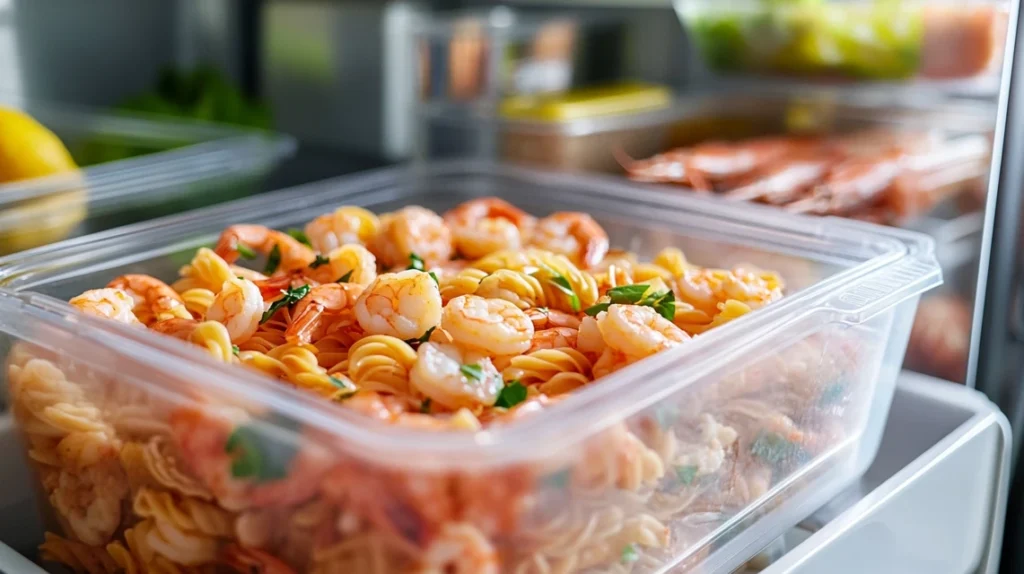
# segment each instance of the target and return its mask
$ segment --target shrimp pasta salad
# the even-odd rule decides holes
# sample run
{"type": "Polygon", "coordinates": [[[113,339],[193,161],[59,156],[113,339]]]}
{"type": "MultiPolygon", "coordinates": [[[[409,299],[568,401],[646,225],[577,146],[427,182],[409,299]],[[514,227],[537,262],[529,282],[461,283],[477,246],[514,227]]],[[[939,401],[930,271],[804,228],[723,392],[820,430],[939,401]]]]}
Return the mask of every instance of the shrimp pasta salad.
{"type": "MultiPolygon", "coordinates": [[[[689,396],[606,428],[563,456],[477,468],[411,469],[384,463],[298,421],[282,421],[301,440],[283,441],[258,430],[267,413],[196,396],[186,402],[163,399],[23,342],[15,347],[7,361],[13,408],[56,524],[41,547],[41,559],[62,563],[75,572],[404,573],[500,573],[646,572],[678,556],[798,468],[840,440],[846,364],[821,350],[843,342],[824,337],[805,340],[689,396]]],[[[522,424],[619,369],[680,345],[782,297],[786,288],[778,274],[750,267],[725,269],[696,266],[678,248],[666,247],[649,260],[612,248],[603,226],[583,212],[559,212],[539,219],[496,197],[466,201],[442,215],[418,206],[380,215],[349,205],[316,218],[300,231],[237,223],[225,229],[213,247],[199,249],[174,279],[125,274],[69,300],[78,311],[182,340],[221,361],[322,398],[369,427],[391,424],[419,433],[475,433],[501,425],[522,424]]],[[[691,551],[684,566],[702,558],[691,551]]]]}

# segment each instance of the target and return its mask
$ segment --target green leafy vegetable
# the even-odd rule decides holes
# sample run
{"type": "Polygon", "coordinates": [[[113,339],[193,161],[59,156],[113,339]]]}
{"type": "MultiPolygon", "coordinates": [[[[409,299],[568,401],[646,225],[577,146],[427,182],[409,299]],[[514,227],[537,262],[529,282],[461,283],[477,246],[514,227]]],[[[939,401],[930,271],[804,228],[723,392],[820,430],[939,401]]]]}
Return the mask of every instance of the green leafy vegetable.
{"type": "Polygon", "coordinates": [[[653,307],[655,311],[665,319],[670,321],[674,319],[675,311],[675,300],[673,292],[669,290],[654,293],[645,298],[640,304],[653,307]]]}
{"type": "Polygon", "coordinates": [[[297,452],[297,445],[260,433],[251,425],[241,425],[231,434],[225,444],[225,452],[232,456],[231,473],[236,478],[249,478],[261,482],[284,479],[287,475],[288,466],[297,452]]]}
{"type": "Polygon", "coordinates": [[[426,398],[422,402],[420,406],[420,412],[424,414],[429,414],[431,411],[432,400],[430,398],[426,398]]]}
{"type": "Polygon", "coordinates": [[[435,283],[439,286],[439,280],[434,271],[429,271],[428,273],[435,283]]]}
{"type": "Polygon", "coordinates": [[[238,356],[240,352],[240,350],[238,346],[236,345],[232,345],[232,351],[235,356],[238,356]]]}
{"type": "Polygon", "coordinates": [[[697,465],[687,465],[683,466],[675,466],[676,477],[681,484],[688,485],[692,484],[697,475],[698,469],[697,465]]]}
{"type": "Polygon", "coordinates": [[[287,230],[287,234],[301,243],[309,247],[313,247],[312,246],[311,242],[305,232],[299,229],[295,228],[291,228],[287,230]]]}
{"type": "Polygon", "coordinates": [[[634,544],[627,544],[623,549],[621,553],[621,562],[624,564],[630,564],[639,560],[639,554],[634,544]]]}
{"type": "Polygon", "coordinates": [[[527,389],[518,379],[507,382],[499,394],[494,406],[498,407],[511,408],[526,400],[528,394],[527,389]]]}
{"type": "Polygon", "coordinates": [[[245,259],[254,259],[258,256],[255,251],[244,243],[239,242],[236,247],[236,249],[241,257],[245,259]]]}
{"type": "Polygon", "coordinates": [[[584,312],[588,315],[593,317],[597,315],[602,312],[607,311],[611,303],[599,303],[587,308],[584,312]]]}
{"type": "Polygon", "coordinates": [[[344,380],[333,376],[328,376],[330,382],[336,386],[343,389],[351,389],[355,390],[356,387],[344,380]]]}
{"type": "MultiPolygon", "coordinates": [[[[316,269],[323,265],[330,263],[330,258],[317,254],[313,262],[308,266],[312,269],[316,269]]],[[[349,274],[350,276],[351,272],[350,270],[349,274]]]]}
{"type": "Polygon", "coordinates": [[[273,274],[278,268],[281,262],[281,253],[278,245],[275,244],[268,256],[264,270],[264,274],[269,275],[273,274]]]}
{"type": "Polygon", "coordinates": [[[340,278],[338,279],[337,283],[348,283],[354,271],[355,270],[351,270],[348,272],[340,278]]]}
{"type": "Polygon", "coordinates": [[[289,307],[295,304],[307,295],[312,288],[308,285],[304,285],[297,288],[289,288],[281,299],[274,301],[263,315],[260,322],[261,324],[267,322],[280,308],[289,307]]]}
{"type": "Polygon", "coordinates": [[[460,366],[461,373],[468,378],[476,382],[479,382],[483,380],[484,375],[482,366],[478,364],[465,364],[460,366]]]}
{"type": "Polygon", "coordinates": [[[415,253],[411,253],[409,256],[409,264],[407,268],[409,270],[425,271],[425,264],[424,260],[415,253]]]}

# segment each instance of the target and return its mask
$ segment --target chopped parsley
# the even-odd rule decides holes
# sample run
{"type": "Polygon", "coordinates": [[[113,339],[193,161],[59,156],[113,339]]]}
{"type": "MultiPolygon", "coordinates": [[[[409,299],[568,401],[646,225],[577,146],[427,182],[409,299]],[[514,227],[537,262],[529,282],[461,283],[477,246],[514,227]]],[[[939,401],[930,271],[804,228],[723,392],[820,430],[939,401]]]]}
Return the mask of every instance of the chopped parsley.
{"type": "Polygon", "coordinates": [[[352,276],[354,272],[354,269],[348,272],[344,275],[338,279],[337,283],[348,283],[352,276]]]}
{"type": "Polygon", "coordinates": [[[672,290],[658,291],[645,295],[650,289],[648,284],[637,284],[617,287],[609,290],[607,294],[609,301],[604,303],[597,304],[586,309],[585,314],[595,316],[601,312],[605,311],[613,304],[631,304],[651,307],[660,315],[668,320],[673,320],[675,312],[675,299],[672,290]]]}
{"type": "Polygon", "coordinates": [[[312,247],[311,242],[305,232],[299,229],[295,228],[291,228],[287,230],[287,234],[301,243],[307,246],[312,247]]]}
{"type": "Polygon", "coordinates": [[[277,270],[280,265],[281,259],[281,253],[278,245],[275,244],[268,256],[265,268],[263,272],[267,275],[271,275],[277,270]]]}
{"type": "Polygon", "coordinates": [[[687,465],[683,466],[676,466],[675,469],[676,477],[681,484],[686,485],[691,485],[697,476],[698,468],[696,465],[687,465]]]}
{"type": "Polygon", "coordinates": [[[560,291],[569,298],[570,306],[574,312],[578,312],[581,307],[580,299],[574,290],[569,280],[563,275],[554,270],[545,267],[532,274],[535,277],[546,282],[560,291]],[[541,275],[541,277],[536,276],[541,275]]]}
{"type": "Polygon", "coordinates": [[[467,378],[473,381],[478,382],[482,381],[484,376],[483,367],[478,364],[465,364],[460,366],[461,373],[467,378]]]}
{"type": "Polygon", "coordinates": [[[232,353],[236,356],[238,356],[240,352],[240,348],[236,345],[232,345],[232,353]]]}
{"type": "Polygon", "coordinates": [[[439,286],[439,280],[434,271],[429,271],[428,273],[435,283],[439,286]]]}
{"type": "Polygon", "coordinates": [[[431,411],[432,400],[429,398],[425,398],[422,402],[420,406],[420,412],[424,414],[429,414],[431,411]]]}
{"type": "Polygon", "coordinates": [[[526,400],[528,394],[527,389],[518,379],[507,382],[499,394],[494,406],[498,407],[511,408],[526,400]]]}
{"type": "Polygon", "coordinates": [[[639,554],[634,544],[628,544],[622,549],[621,556],[621,562],[624,564],[630,564],[635,562],[639,560],[639,554]]]}
{"type": "Polygon", "coordinates": [[[845,390],[845,386],[843,383],[839,382],[826,387],[819,398],[818,405],[820,407],[828,407],[840,403],[843,397],[845,390]]]}
{"type": "Polygon", "coordinates": [[[225,452],[232,456],[231,471],[234,478],[248,478],[263,482],[286,478],[289,464],[297,452],[297,445],[283,442],[278,439],[259,433],[253,425],[243,425],[236,428],[225,444],[225,452]]]}
{"type": "Polygon", "coordinates": [[[329,258],[319,254],[317,254],[313,262],[308,266],[312,269],[316,269],[323,265],[330,263],[330,259],[329,258]]]}
{"type": "Polygon", "coordinates": [[[542,483],[546,486],[555,489],[564,489],[569,485],[571,477],[571,469],[564,469],[566,470],[559,471],[546,476],[542,479],[542,483]]]}
{"type": "Polygon", "coordinates": [[[304,285],[297,288],[290,288],[286,291],[283,291],[284,295],[280,300],[274,301],[263,315],[260,322],[261,324],[267,322],[280,308],[289,307],[295,304],[308,294],[312,288],[308,285],[304,285]]]}
{"type": "Polygon", "coordinates": [[[777,470],[789,465],[806,461],[809,457],[808,453],[799,445],[774,432],[766,431],[761,431],[753,442],[750,447],[751,454],[777,470]]]}
{"type": "Polygon", "coordinates": [[[356,387],[347,381],[333,376],[328,376],[328,378],[332,384],[339,388],[344,389],[349,389],[355,391],[356,387]]]}
{"type": "Polygon", "coordinates": [[[240,256],[245,259],[255,259],[257,255],[253,249],[243,243],[239,242],[236,246],[236,249],[240,256]]]}
{"type": "Polygon", "coordinates": [[[409,258],[409,264],[407,270],[425,271],[425,263],[423,259],[414,253],[410,253],[409,258]]]}

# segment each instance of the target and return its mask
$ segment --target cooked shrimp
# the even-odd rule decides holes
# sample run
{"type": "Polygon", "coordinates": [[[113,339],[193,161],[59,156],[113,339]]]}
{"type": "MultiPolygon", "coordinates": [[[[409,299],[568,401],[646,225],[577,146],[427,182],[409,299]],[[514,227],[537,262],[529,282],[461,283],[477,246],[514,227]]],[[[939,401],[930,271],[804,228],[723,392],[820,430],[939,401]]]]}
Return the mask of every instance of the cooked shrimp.
{"type": "Polygon", "coordinates": [[[350,312],[364,289],[362,285],[329,283],[312,288],[309,293],[297,303],[293,313],[293,320],[285,332],[286,340],[291,343],[311,343],[323,337],[331,323],[340,320],[346,312],[350,312]]]}
{"type": "Polygon", "coordinates": [[[418,391],[440,405],[453,409],[464,407],[489,406],[493,405],[503,387],[502,377],[489,358],[479,359],[453,345],[441,345],[433,343],[424,343],[418,348],[417,361],[410,372],[410,385],[418,391]]]}
{"type": "Polygon", "coordinates": [[[452,338],[456,344],[464,348],[477,350],[492,355],[513,355],[521,353],[528,349],[534,333],[533,323],[525,313],[512,303],[501,299],[487,299],[473,295],[464,295],[453,299],[443,308],[441,326],[452,338]]]}
{"type": "Polygon", "coordinates": [[[118,459],[120,445],[103,432],[82,432],[70,433],[57,444],[57,453],[62,469],[50,475],[50,502],[74,535],[84,543],[96,546],[106,544],[120,525],[122,514],[122,507],[129,490],[128,482],[118,459]]]}
{"type": "Polygon", "coordinates": [[[594,363],[592,369],[592,373],[595,379],[598,379],[607,376],[616,371],[636,361],[625,354],[610,347],[606,347],[600,354],[599,358],[594,363]]]}
{"type": "Polygon", "coordinates": [[[540,220],[531,241],[531,245],[565,255],[578,265],[585,269],[595,266],[604,258],[609,248],[609,239],[603,228],[588,214],[577,212],[558,212],[540,220]]]}
{"type": "Polygon", "coordinates": [[[439,536],[428,548],[423,559],[423,564],[416,574],[499,574],[499,564],[497,551],[486,537],[474,525],[467,523],[450,523],[445,525],[439,536]]]}
{"type": "Polygon", "coordinates": [[[171,318],[156,323],[151,326],[149,330],[182,340],[188,341],[196,328],[200,323],[198,320],[192,319],[171,318]]]}
{"type": "Polygon", "coordinates": [[[547,308],[532,308],[525,311],[532,322],[535,330],[541,330],[564,327],[578,329],[580,325],[580,319],[574,315],[564,312],[547,308]]]}
{"type": "Polygon", "coordinates": [[[419,338],[431,328],[437,326],[441,322],[442,304],[438,285],[428,273],[412,270],[395,273],[382,274],[370,284],[356,302],[354,312],[361,328],[368,334],[390,335],[404,340],[419,338]]]}
{"type": "Polygon", "coordinates": [[[257,330],[264,311],[264,298],[258,286],[253,282],[246,279],[234,278],[225,282],[207,312],[206,319],[224,324],[230,335],[232,343],[241,344],[248,340],[257,330]]]}
{"type": "Polygon", "coordinates": [[[578,335],[578,330],[565,327],[557,327],[536,331],[532,338],[530,347],[526,352],[531,353],[537,350],[563,348],[567,347],[572,348],[576,348],[578,335]]]}
{"type": "Polygon", "coordinates": [[[127,324],[138,325],[142,324],[133,312],[134,300],[126,291],[119,289],[106,288],[87,291],[69,301],[70,305],[87,314],[110,319],[127,324]]]}
{"type": "Polygon", "coordinates": [[[321,283],[334,283],[342,280],[346,283],[362,285],[367,285],[375,279],[377,274],[376,258],[371,252],[361,245],[357,244],[348,244],[332,250],[325,256],[318,258],[306,272],[306,275],[321,283]]]}
{"type": "Polygon", "coordinates": [[[286,563],[266,552],[252,548],[246,548],[233,543],[222,551],[221,562],[239,574],[296,574],[294,570],[286,563]]]}
{"type": "Polygon", "coordinates": [[[460,254],[471,259],[477,259],[503,249],[520,249],[536,222],[535,218],[505,201],[494,197],[486,197],[464,202],[444,215],[444,220],[451,230],[456,248],[460,254]]]}
{"type": "Polygon", "coordinates": [[[399,416],[409,411],[411,407],[408,400],[395,396],[361,390],[341,403],[344,406],[371,418],[385,422],[395,422],[399,416]]]}
{"type": "Polygon", "coordinates": [[[289,272],[305,268],[314,260],[315,256],[313,250],[286,233],[260,225],[243,224],[230,226],[223,231],[215,248],[215,252],[229,263],[233,263],[241,256],[241,252],[247,249],[267,255],[271,254],[276,246],[280,257],[280,263],[276,271],[289,272]]]}
{"type": "Polygon", "coordinates": [[[689,340],[690,336],[681,329],[649,307],[634,305],[611,305],[606,312],[600,313],[596,319],[603,339],[609,347],[636,359],[644,358],[689,340]]]}
{"type": "Polygon", "coordinates": [[[586,316],[581,321],[577,336],[575,348],[580,351],[591,356],[592,359],[603,352],[607,346],[602,335],[596,319],[590,316],[586,316]]]}
{"type": "Polygon", "coordinates": [[[164,282],[148,275],[134,274],[120,276],[108,284],[107,288],[121,289],[130,295],[134,301],[133,311],[140,321],[147,325],[160,320],[176,317],[181,318],[192,318],[191,314],[186,308],[180,295],[164,282]]]}
{"type": "Polygon", "coordinates": [[[369,211],[360,207],[352,206],[343,206],[331,213],[321,215],[306,225],[304,230],[314,249],[322,253],[328,253],[339,247],[350,244],[367,244],[376,234],[380,224],[376,215],[369,211]]]}
{"type": "Polygon", "coordinates": [[[410,206],[393,213],[382,216],[380,230],[368,247],[386,268],[409,265],[410,255],[417,255],[430,265],[442,264],[451,258],[452,250],[452,237],[449,229],[442,218],[428,209],[417,206],[410,206]]]}
{"type": "Polygon", "coordinates": [[[226,509],[236,511],[251,507],[290,506],[306,501],[315,495],[324,476],[331,465],[330,457],[310,440],[295,436],[298,445],[268,445],[263,442],[271,439],[270,435],[253,438],[255,427],[248,423],[248,416],[239,409],[227,407],[217,408],[207,405],[182,406],[170,414],[169,421],[172,436],[185,463],[226,509]],[[246,472],[252,472],[252,478],[236,477],[236,462],[241,456],[248,464],[246,472]],[[278,455],[281,450],[295,453],[289,461],[272,460],[268,455],[278,455]],[[276,477],[277,465],[288,466],[283,477],[276,477]]]}

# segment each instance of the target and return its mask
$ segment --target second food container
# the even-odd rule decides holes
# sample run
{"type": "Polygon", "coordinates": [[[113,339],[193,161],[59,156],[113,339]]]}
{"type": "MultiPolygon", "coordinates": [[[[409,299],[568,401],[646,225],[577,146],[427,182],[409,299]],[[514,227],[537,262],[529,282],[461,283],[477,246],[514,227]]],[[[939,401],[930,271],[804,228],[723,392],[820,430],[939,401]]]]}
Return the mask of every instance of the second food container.
{"type": "Polygon", "coordinates": [[[259,181],[281,160],[294,152],[295,142],[286,136],[197,122],[94,111],[87,109],[47,104],[30,103],[21,107],[25,113],[55,135],[67,149],[79,171],[0,184],[0,254],[7,254],[63,239],[243,197],[258,190],[259,181]]]}
{"type": "Polygon", "coordinates": [[[737,206],[654,193],[621,181],[458,162],[389,170],[327,182],[156,221],[125,234],[50,246],[4,260],[0,280],[0,329],[11,350],[6,359],[13,409],[39,477],[44,511],[51,520],[47,557],[188,565],[286,565],[296,571],[379,572],[426,564],[462,567],[471,572],[664,572],[672,568],[729,571],[832,496],[867,468],[876,453],[920,293],[942,282],[929,239],[921,235],[838,219],[798,218],[755,206],[737,206]],[[566,209],[589,212],[607,231],[612,244],[649,259],[664,248],[678,248],[695,264],[726,268],[742,266],[776,270],[787,281],[786,297],[655,356],[626,367],[527,417],[469,432],[431,431],[382,424],[142,329],[81,315],[62,302],[121,273],[146,273],[170,282],[197,248],[211,244],[226,225],[245,222],[287,230],[346,204],[384,213],[414,204],[438,211],[481,196],[499,196],[538,216],[566,209]],[[68,501],[64,489],[112,477],[126,482],[68,501]],[[228,454],[243,446],[260,457],[242,463],[228,454]],[[101,436],[108,450],[83,450],[101,436]]]}

